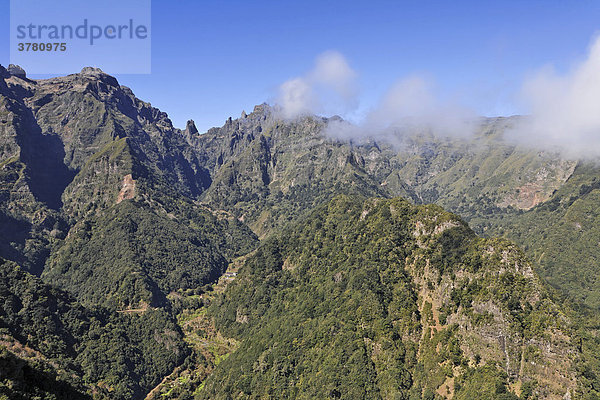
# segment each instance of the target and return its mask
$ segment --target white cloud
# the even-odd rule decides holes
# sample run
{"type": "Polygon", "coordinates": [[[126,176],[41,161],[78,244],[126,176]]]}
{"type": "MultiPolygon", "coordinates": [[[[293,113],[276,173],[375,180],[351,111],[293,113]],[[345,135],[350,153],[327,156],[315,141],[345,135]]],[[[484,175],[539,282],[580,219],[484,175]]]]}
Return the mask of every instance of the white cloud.
{"type": "Polygon", "coordinates": [[[431,130],[437,134],[447,136],[462,136],[472,133],[466,122],[474,118],[474,113],[463,107],[451,101],[442,101],[440,95],[436,93],[432,82],[421,76],[412,76],[396,83],[383,98],[379,106],[367,118],[384,126],[381,127],[402,127],[408,125],[417,126],[431,130]]]}
{"type": "Polygon", "coordinates": [[[315,83],[318,91],[320,85],[325,88],[330,88],[349,106],[355,106],[356,98],[358,94],[357,86],[356,82],[357,76],[356,72],[351,68],[344,57],[339,52],[329,51],[318,56],[316,62],[314,70],[309,75],[309,80],[315,83]]]}
{"type": "Polygon", "coordinates": [[[507,134],[508,139],[532,147],[559,151],[565,156],[577,158],[588,158],[600,156],[600,38],[597,38],[592,45],[586,59],[574,67],[568,74],[559,75],[550,67],[544,68],[524,83],[521,96],[532,115],[507,134]]]}
{"type": "MultiPolygon", "coordinates": [[[[543,68],[523,83],[520,96],[531,115],[521,119],[515,127],[505,133],[505,138],[509,141],[541,150],[559,151],[565,156],[575,158],[600,158],[600,37],[593,42],[586,58],[566,74],[559,74],[551,67],[543,68]]],[[[363,114],[359,121],[353,124],[342,121],[331,121],[326,133],[339,138],[353,139],[367,137],[386,137],[390,139],[404,132],[429,132],[439,137],[467,137],[474,132],[478,118],[473,111],[461,106],[458,101],[441,96],[430,79],[422,76],[413,76],[400,80],[391,87],[375,107],[363,114]]],[[[357,75],[340,52],[330,51],[319,55],[311,71],[302,76],[287,81],[280,86],[278,102],[285,118],[292,118],[308,114],[340,115],[347,116],[358,108],[357,75]]]]}
{"type": "Polygon", "coordinates": [[[311,113],[318,102],[318,100],[311,86],[302,78],[294,78],[283,83],[280,87],[280,95],[278,101],[279,105],[282,107],[285,118],[292,118],[296,116],[311,113]]]}
{"type": "MultiPolygon", "coordinates": [[[[378,105],[356,124],[352,125],[346,122],[332,121],[326,132],[339,138],[352,139],[360,137],[388,135],[392,129],[396,132],[410,129],[413,133],[415,129],[426,130],[441,136],[464,136],[472,133],[472,126],[466,122],[474,120],[474,113],[450,101],[442,101],[431,81],[421,76],[413,76],[399,81],[383,96],[378,105]]],[[[328,51],[318,56],[312,69],[302,76],[288,80],[279,86],[279,94],[276,100],[283,118],[292,119],[302,115],[317,114],[329,116],[336,114],[346,116],[357,109],[359,94],[357,82],[358,76],[341,53],[334,51],[328,51]]]]}
{"type": "Polygon", "coordinates": [[[328,114],[343,113],[353,110],[358,104],[357,74],[349,65],[345,58],[339,52],[329,51],[318,56],[313,69],[303,76],[291,79],[283,83],[279,88],[279,95],[276,102],[281,106],[284,118],[294,118],[301,115],[310,114],[328,114]]]}
{"type": "Polygon", "coordinates": [[[328,125],[327,133],[334,137],[352,139],[366,137],[382,137],[393,142],[397,141],[397,136],[404,133],[429,132],[440,137],[465,137],[472,134],[476,117],[474,113],[452,101],[443,101],[431,81],[422,76],[414,76],[400,80],[390,88],[377,105],[366,115],[364,119],[356,124],[350,124],[346,122],[333,121],[328,125]]]}

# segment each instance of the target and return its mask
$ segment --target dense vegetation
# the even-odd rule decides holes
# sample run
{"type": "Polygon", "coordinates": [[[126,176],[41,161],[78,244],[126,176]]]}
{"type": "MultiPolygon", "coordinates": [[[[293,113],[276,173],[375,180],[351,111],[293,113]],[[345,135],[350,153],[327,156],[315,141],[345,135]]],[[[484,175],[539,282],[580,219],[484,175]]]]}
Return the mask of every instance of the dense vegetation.
{"type": "Polygon", "coordinates": [[[216,207],[226,209],[244,220],[259,236],[264,237],[276,231],[318,205],[323,204],[339,193],[385,196],[389,193],[368,175],[358,157],[343,143],[328,139],[320,133],[327,121],[314,117],[286,123],[274,119],[270,107],[263,105],[256,108],[255,112],[234,122],[229,122],[221,129],[190,138],[198,153],[207,155],[199,157],[205,167],[212,172],[213,181],[208,190],[201,195],[202,199],[216,207]]]}
{"type": "Polygon", "coordinates": [[[382,136],[350,143],[329,138],[323,133],[338,120],[309,117],[285,123],[277,119],[273,110],[262,104],[252,113],[201,135],[189,135],[188,140],[199,154],[199,162],[210,172],[213,183],[202,195],[203,199],[242,218],[261,236],[266,236],[300,217],[303,213],[341,193],[386,197],[403,196],[418,204],[436,203],[464,218],[479,235],[507,237],[523,246],[543,277],[556,288],[594,308],[598,307],[599,282],[596,267],[600,258],[597,245],[596,212],[599,170],[596,166],[563,159],[559,155],[523,149],[504,141],[503,134],[518,118],[483,119],[478,133],[469,138],[442,139],[427,132],[391,132],[382,136]]]}
{"type": "Polygon", "coordinates": [[[254,249],[257,239],[249,229],[225,211],[215,211],[195,199],[211,182],[180,133],[174,128],[165,114],[140,101],[115,79],[95,69],[86,69],[80,74],[43,81],[33,81],[12,76],[0,66],[0,257],[4,257],[0,274],[3,305],[0,316],[2,355],[0,373],[2,392],[11,398],[81,398],[140,399],[176,368],[194,359],[176,321],[177,299],[167,296],[172,292],[196,288],[219,278],[230,259],[254,249]]]}
{"type": "Polygon", "coordinates": [[[168,314],[160,310],[153,310],[140,315],[129,315],[119,314],[100,308],[92,309],[84,308],[64,292],[50,287],[10,262],[0,260],[0,292],[3,302],[0,312],[0,332],[2,336],[2,362],[6,365],[16,365],[17,369],[2,369],[0,384],[4,392],[13,388],[26,397],[27,391],[34,398],[36,386],[30,387],[36,376],[44,379],[36,383],[38,388],[53,387],[55,381],[61,382],[55,389],[67,392],[73,390],[90,395],[94,393],[101,398],[140,398],[186,357],[187,351],[181,339],[181,331],[168,314]],[[16,359],[12,353],[7,353],[6,348],[23,355],[26,361],[16,359]],[[16,383],[9,384],[13,379],[16,383]]]}
{"type": "Polygon", "coordinates": [[[505,213],[499,218],[491,218],[487,222],[490,234],[502,234],[521,244],[539,267],[539,272],[550,284],[564,292],[577,301],[595,309],[600,309],[600,278],[597,268],[600,262],[599,230],[600,214],[598,206],[600,199],[600,172],[596,166],[588,164],[580,164],[574,172],[573,176],[547,201],[527,211],[505,213]]]}
{"type": "Polygon", "coordinates": [[[180,201],[177,206],[169,204],[158,212],[146,204],[134,201],[125,201],[111,208],[99,216],[86,219],[76,226],[68,237],[51,256],[43,275],[44,279],[74,293],[86,304],[99,304],[115,308],[139,308],[141,304],[153,306],[166,306],[168,293],[181,289],[194,288],[216,280],[227,268],[227,258],[251,251],[255,239],[251,233],[240,228],[237,221],[226,217],[218,218],[209,212],[188,202],[180,201]]]}
{"type": "MultiPolygon", "coordinates": [[[[200,392],[202,398],[250,397],[345,398],[435,398],[441,389],[455,392],[458,398],[517,399],[507,388],[516,382],[529,389],[521,391],[520,398],[564,392],[569,388],[553,384],[536,368],[501,367],[528,357],[544,363],[539,341],[552,331],[570,329],[564,316],[555,321],[552,315],[562,314],[532,274],[522,255],[505,242],[478,239],[460,220],[434,207],[415,207],[402,200],[364,200],[339,196],[326,206],[318,207],[309,218],[264,243],[244,264],[237,279],[209,309],[222,331],[240,341],[240,345],[209,377],[200,392]],[[504,345],[487,336],[496,329],[501,329],[504,345]],[[480,385],[480,380],[489,381],[489,385],[480,385]]],[[[570,344],[551,341],[545,344],[560,354],[553,367],[562,373],[574,374],[570,344]]]]}

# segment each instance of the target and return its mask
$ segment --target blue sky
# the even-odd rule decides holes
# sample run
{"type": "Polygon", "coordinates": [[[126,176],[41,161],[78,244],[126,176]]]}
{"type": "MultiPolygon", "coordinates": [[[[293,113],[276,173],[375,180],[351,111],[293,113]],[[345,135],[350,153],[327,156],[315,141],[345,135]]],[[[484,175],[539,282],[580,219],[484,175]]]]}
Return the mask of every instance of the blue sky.
{"type": "MultiPolygon", "coordinates": [[[[600,2],[588,0],[575,2],[553,1],[358,1],[167,1],[153,0],[152,5],[152,73],[148,75],[118,75],[119,82],[132,88],[138,97],[167,112],[177,127],[183,127],[187,119],[194,119],[200,130],[222,125],[226,118],[252,109],[255,104],[272,100],[280,84],[311,69],[316,56],[327,50],[339,51],[359,76],[360,108],[367,111],[396,80],[415,74],[424,74],[432,79],[442,94],[455,97],[485,116],[524,112],[513,99],[523,80],[544,65],[552,64],[560,71],[566,71],[575,63],[584,59],[589,46],[600,29],[600,2]]],[[[0,64],[9,64],[9,0],[0,0],[0,64]]]]}

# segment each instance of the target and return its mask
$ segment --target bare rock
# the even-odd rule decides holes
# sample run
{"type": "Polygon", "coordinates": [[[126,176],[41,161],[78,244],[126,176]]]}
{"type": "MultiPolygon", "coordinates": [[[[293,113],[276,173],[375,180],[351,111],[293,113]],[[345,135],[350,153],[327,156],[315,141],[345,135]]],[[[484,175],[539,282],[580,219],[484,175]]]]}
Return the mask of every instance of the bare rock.
{"type": "Polygon", "coordinates": [[[91,67],[90,67],[84,67],[81,71],[80,73],[83,75],[101,75],[105,73],[99,68],[91,67]]]}
{"type": "Polygon", "coordinates": [[[7,69],[7,72],[11,75],[15,76],[19,78],[24,79],[26,78],[26,73],[24,69],[17,65],[12,64],[11,63],[7,69]]]}
{"type": "Polygon", "coordinates": [[[185,130],[187,134],[194,135],[198,134],[199,132],[195,125],[195,122],[192,120],[188,120],[186,124],[186,126],[185,130]]]}

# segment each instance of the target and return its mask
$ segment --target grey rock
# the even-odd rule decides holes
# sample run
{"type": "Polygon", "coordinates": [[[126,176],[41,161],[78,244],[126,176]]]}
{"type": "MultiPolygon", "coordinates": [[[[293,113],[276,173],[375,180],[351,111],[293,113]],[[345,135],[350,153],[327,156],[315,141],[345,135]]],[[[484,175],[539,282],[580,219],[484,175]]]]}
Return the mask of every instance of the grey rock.
{"type": "Polygon", "coordinates": [[[198,129],[196,128],[195,123],[193,120],[188,120],[186,124],[186,129],[185,127],[186,133],[187,133],[191,135],[195,135],[199,133],[198,129]]]}
{"type": "Polygon", "coordinates": [[[8,68],[7,69],[8,73],[12,75],[23,79],[26,78],[26,73],[24,69],[17,65],[11,64],[10,64],[8,68]]]}
{"type": "MultiPolygon", "coordinates": [[[[116,88],[121,88],[116,78],[106,73],[99,68],[93,67],[84,67],[78,75],[75,75],[75,78],[81,78],[89,80],[96,82],[101,82],[109,86],[116,88]]],[[[101,90],[105,90],[102,87],[101,90]]]]}
{"type": "Polygon", "coordinates": [[[90,67],[85,67],[81,70],[81,74],[86,75],[103,75],[104,73],[100,68],[90,67]]]}

